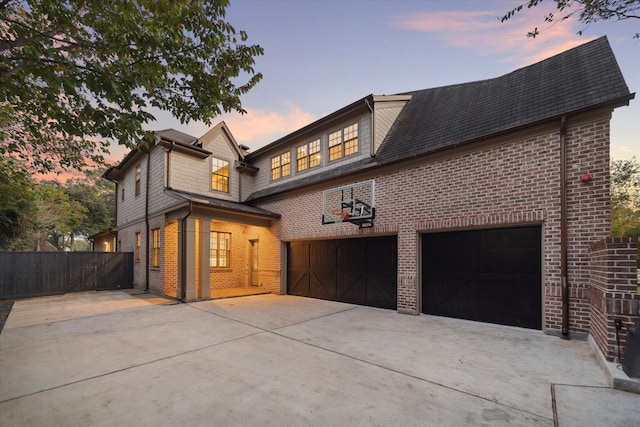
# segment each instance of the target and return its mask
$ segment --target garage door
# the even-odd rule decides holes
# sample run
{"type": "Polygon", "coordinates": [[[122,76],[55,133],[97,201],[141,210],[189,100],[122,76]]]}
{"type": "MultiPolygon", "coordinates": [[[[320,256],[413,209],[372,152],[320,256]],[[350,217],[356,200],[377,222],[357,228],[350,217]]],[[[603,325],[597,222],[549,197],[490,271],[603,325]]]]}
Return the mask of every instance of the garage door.
{"type": "Polygon", "coordinates": [[[537,227],[527,227],[424,234],[422,238],[422,309],[424,313],[541,330],[542,307],[541,284],[541,228],[537,227]]]}
{"type": "Polygon", "coordinates": [[[383,237],[294,242],[288,244],[288,263],[287,290],[289,294],[384,308],[397,309],[397,236],[387,236],[383,237]]]}

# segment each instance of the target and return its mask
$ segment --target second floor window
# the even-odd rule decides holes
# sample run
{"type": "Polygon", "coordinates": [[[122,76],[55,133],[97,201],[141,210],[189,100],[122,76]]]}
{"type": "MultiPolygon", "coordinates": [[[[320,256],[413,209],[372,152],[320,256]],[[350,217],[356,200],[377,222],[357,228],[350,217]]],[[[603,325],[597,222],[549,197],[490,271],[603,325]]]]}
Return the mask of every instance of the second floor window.
{"type": "Polygon", "coordinates": [[[223,159],[212,158],[212,189],[215,190],[225,192],[229,192],[229,163],[223,159]]]}
{"type": "Polygon", "coordinates": [[[296,148],[297,171],[301,171],[321,165],[320,164],[320,141],[319,139],[300,146],[296,148]]]}
{"type": "Polygon", "coordinates": [[[335,132],[329,134],[329,161],[336,160],[349,155],[356,154],[358,151],[358,123],[353,124],[335,132]]]}
{"type": "Polygon", "coordinates": [[[135,170],[135,196],[138,196],[140,193],[140,189],[141,173],[140,166],[137,166],[135,170]]]}
{"type": "Polygon", "coordinates": [[[271,179],[274,180],[290,175],[290,154],[291,153],[287,152],[280,155],[276,156],[271,159],[271,179]]]}

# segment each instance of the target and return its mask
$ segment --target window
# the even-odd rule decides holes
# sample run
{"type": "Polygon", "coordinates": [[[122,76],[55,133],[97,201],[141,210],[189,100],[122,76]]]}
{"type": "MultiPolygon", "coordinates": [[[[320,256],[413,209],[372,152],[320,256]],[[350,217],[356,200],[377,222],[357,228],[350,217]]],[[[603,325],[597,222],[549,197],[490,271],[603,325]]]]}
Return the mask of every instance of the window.
{"type": "Polygon", "coordinates": [[[124,200],[125,196],[125,184],[123,180],[120,184],[121,188],[121,200],[124,200]]]}
{"type": "Polygon", "coordinates": [[[151,230],[152,234],[151,257],[151,267],[160,267],[160,229],[156,228],[151,230]]]}
{"type": "Polygon", "coordinates": [[[230,268],[230,245],[231,233],[219,232],[211,231],[210,236],[210,267],[215,268],[230,268]]]}
{"type": "Polygon", "coordinates": [[[330,134],[329,137],[329,161],[337,160],[337,159],[354,154],[358,152],[358,124],[355,123],[351,125],[330,134]]]}
{"type": "Polygon", "coordinates": [[[290,175],[290,153],[286,152],[278,156],[273,157],[271,160],[271,179],[274,180],[290,175]]]}
{"type": "Polygon", "coordinates": [[[307,144],[297,147],[296,151],[297,165],[297,171],[301,171],[321,165],[320,164],[320,140],[318,139],[307,144]]]}
{"type": "Polygon", "coordinates": [[[135,235],[135,262],[140,262],[140,258],[141,240],[141,236],[140,232],[136,232],[135,235]]]}
{"type": "Polygon", "coordinates": [[[135,170],[135,196],[138,196],[140,193],[140,181],[141,175],[140,166],[137,166],[135,170]]]}
{"type": "Polygon", "coordinates": [[[229,192],[229,162],[216,158],[212,158],[212,189],[215,190],[225,192],[229,192]]]}

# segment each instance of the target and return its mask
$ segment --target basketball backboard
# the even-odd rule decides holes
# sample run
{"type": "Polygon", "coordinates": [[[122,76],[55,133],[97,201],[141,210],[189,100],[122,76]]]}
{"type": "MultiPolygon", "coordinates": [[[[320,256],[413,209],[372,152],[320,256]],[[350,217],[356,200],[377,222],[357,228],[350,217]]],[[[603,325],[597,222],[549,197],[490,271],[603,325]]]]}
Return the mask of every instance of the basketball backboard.
{"type": "Polygon", "coordinates": [[[375,180],[369,180],[323,191],[323,211],[322,224],[329,224],[338,223],[347,221],[358,225],[364,227],[372,226],[375,215],[375,201],[374,194],[375,180]]]}

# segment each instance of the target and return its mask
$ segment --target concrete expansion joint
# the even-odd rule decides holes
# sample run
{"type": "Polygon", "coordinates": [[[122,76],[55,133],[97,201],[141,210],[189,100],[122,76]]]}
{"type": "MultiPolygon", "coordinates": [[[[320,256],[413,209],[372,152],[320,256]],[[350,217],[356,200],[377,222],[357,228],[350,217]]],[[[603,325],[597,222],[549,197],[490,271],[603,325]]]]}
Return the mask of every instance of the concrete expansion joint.
{"type": "Polygon", "coordinates": [[[302,340],[278,333],[274,330],[269,332],[279,337],[321,350],[362,363],[374,367],[415,380],[420,381],[458,393],[486,401],[496,405],[500,406],[541,418],[551,420],[548,416],[525,410],[516,406],[499,402],[496,397],[490,398],[454,387],[413,374],[396,369],[358,357],[350,355],[328,348],[302,340]]]}
{"type": "Polygon", "coordinates": [[[292,326],[301,324],[319,319],[330,316],[336,314],[345,312],[360,308],[355,306],[346,308],[346,309],[310,318],[297,322],[292,323],[275,328],[271,329],[258,326],[238,319],[213,312],[195,306],[191,303],[184,303],[188,306],[195,309],[206,313],[212,315],[242,324],[253,328],[258,329],[264,332],[270,332],[275,333],[276,330],[292,326]]]}

